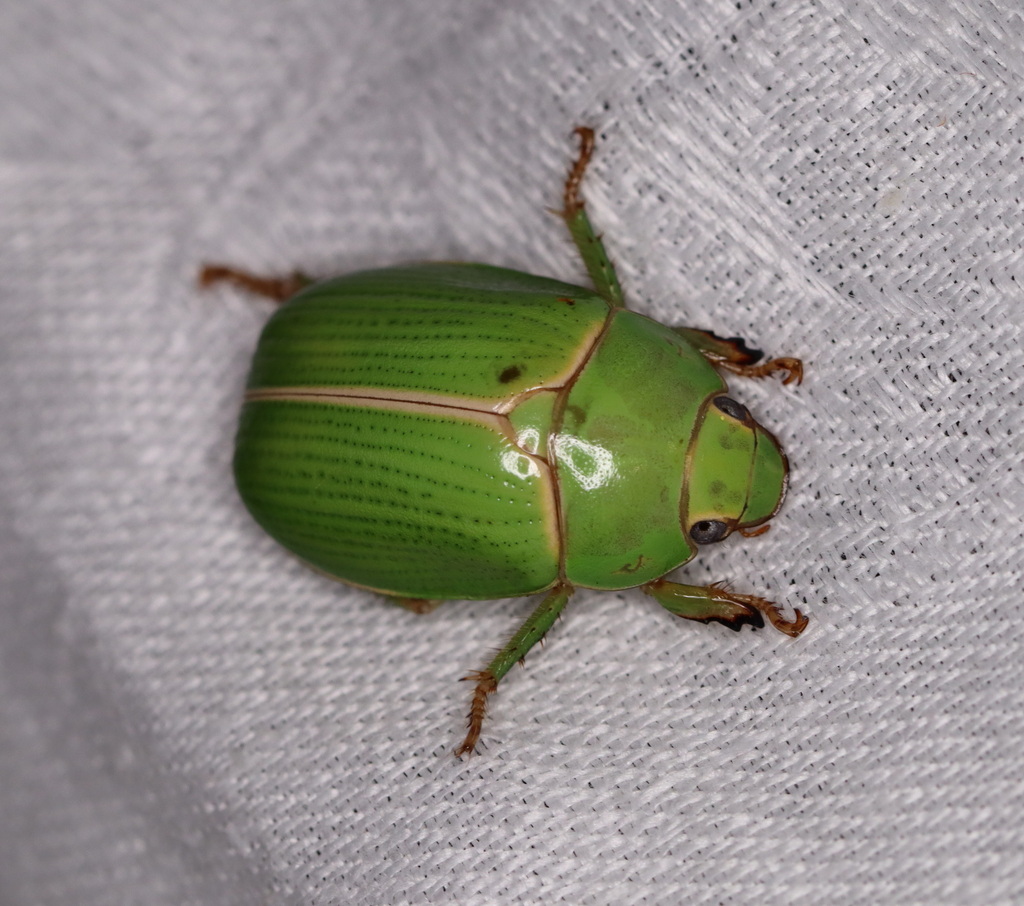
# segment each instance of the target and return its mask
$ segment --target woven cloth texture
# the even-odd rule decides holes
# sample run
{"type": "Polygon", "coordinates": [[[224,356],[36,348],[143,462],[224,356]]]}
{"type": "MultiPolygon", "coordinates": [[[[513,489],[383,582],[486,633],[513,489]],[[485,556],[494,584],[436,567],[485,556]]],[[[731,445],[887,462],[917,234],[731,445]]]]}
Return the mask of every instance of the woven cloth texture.
{"type": "Polygon", "coordinates": [[[1022,591],[1024,23],[1017,1],[716,0],[407,2],[36,0],[0,9],[0,382],[0,903],[23,904],[635,904],[1007,904],[1024,902],[1024,712],[1022,591]],[[534,606],[528,599],[452,603],[421,617],[307,571],[256,527],[236,497],[230,470],[234,425],[249,358],[270,305],[229,290],[197,291],[196,265],[211,258],[267,272],[331,273],[422,259],[478,260],[583,283],[586,276],[554,208],[580,123],[596,127],[599,145],[584,190],[633,308],[668,323],[704,327],[807,362],[803,386],[732,379],[732,392],[780,437],[793,466],[790,496],[767,536],[710,547],[680,573],[695,584],[724,579],[812,615],[803,638],[679,622],[639,592],[578,592],[545,643],[501,684],[476,757],[455,760],[471,690],[458,679],[483,662],[534,606]]]}

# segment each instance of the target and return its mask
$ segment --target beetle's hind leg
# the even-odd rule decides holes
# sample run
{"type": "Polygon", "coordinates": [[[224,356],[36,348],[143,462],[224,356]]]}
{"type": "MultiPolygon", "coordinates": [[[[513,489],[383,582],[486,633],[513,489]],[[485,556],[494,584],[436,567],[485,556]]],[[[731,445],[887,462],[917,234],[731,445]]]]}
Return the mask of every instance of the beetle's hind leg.
{"type": "Polygon", "coordinates": [[[454,753],[457,757],[473,751],[479,739],[486,710],[488,697],[497,690],[498,683],[514,664],[523,660],[530,649],[543,638],[565,606],[573,590],[571,586],[559,585],[547,593],[544,599],[484,670],[476,671],[462,679],[476,681],[468,722],[467,736],[454,753]]]}
{"type": "Polygon", "coordinates": [[[763,626],[765,617],[778,630],[793,637],[800,635],[806,627],[809,619],[797,609],[792,620],[787,619],[774,603],[758,596],[733,592],[723,583],[714,583],[709,586],[697,586],[680,584],[659,579],[641,586],[642,591],[653,597],[670,612],[683,618],[703,622],[718,622],[737,632],[743,625],[751,625],[758,628],[763,626]]]}
{"type": "Polygon", "coordinates": [[[712,365],[742,376],[759,378],[778,372],[786,372],[782,384],[801,383],[803,375],[803,365],[800,359],[791,357],[780,357],[761,362],[764,354],[759,350],[749,348],[743,339],[736,337],[727,339],[718,336],[711,332],[691,328],[677,327],[672,329],[701,352],[712,365]]]}
{"type": "Polygon", "coordinates": [[[243,289],[254,294],[269,298],[278,303],[283,303],[314,281],[299,271],[283,277],[262,276],[228,266],[216,264],[203,264],[196,279],[200,287],[206,288],[218,283],[225,282],[243,289]]]}
{"type": "Polygon", "coordinates": [[[560,212],[579,251],[591,280],[597,292],[613,305],[619,307],[624,306],[622,292],[614,267],[606,252],[600,235],[596,233],[584,208],[584,201],[578,195],[583,176],[593,153],[594,143],[594,131],[587,127],[578,127],[574,130],[580,139],[580,151],[567,177],[563,194],[563,208],[560,212]]]}

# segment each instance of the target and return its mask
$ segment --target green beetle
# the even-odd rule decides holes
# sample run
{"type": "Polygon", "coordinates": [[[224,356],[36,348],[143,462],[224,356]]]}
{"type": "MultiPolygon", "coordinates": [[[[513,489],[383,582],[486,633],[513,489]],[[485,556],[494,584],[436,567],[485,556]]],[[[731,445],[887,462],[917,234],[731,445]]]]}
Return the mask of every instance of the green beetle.
{"type": "Polygon", "coordinates": [[[542,638],[577,587],[614,590],[639,586],[671,612],[686,619],[761,626],[765,616],[780,631],[796,637],[808,621],[798,610],[791,621],[764,598],[732,592],[720,583],[699,587],[665,581],[665,575],[694,557],[698,545],[720,541],[735,530],[746,536],[762,533],[782,502],[787,483],[787,461],[774,437],[727,393],[721,370],[752,377],[784,372],[784,384],[802,379],[801,361],[787,357],[764,362],[741,341],[689,328],[669,328],[624,307],[619,281],[578,195],[580,183],[593,149],[593,131],[579,127],[580,151],[565,183],[563,214],[595,289],[480,264],[423,264],[366,271],[315,283],[299,274],[284,279],[262,278],[226,266],[204,266],[199,279],[203,286],[224,280],[285,303],[267,323],[255,354],[237,436],[234,470],[241,497],[261,527],[320,573],[388,596],[414,612],[425,613],[445,599],[485,599],[545,593],[539,606],[486,668],[467,677],[476,683],[465,739],[455,754],[472,752],[479,738],[488,697],[508,670],[542,638]]]}

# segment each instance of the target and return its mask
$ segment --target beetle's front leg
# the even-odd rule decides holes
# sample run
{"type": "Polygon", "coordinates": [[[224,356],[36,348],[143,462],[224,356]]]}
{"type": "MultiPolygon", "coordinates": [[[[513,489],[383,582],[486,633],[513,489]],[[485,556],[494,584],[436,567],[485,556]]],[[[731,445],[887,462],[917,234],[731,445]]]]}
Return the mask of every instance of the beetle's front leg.
{"type": "Polygon", "coordinates": [[[742,339],[737,337],[727,339],[719,337],[712,332],[683,327],[677,327],[672,330],[685,339],[702,353],[711,364],[741,376],[759,378],[778,372],[786,372],[783,384],[802,383],[803,367],[801,359],[790,357],[782,357],[760,362],[764,355],[760,350],[750,349],[742,339]]]}
{"type": "Polygon", "coordinates": [[[206,264],[201,267],[197,280],[201,288],[206,288],[221,282],[232,284],[257,295],[263,296],[279,303],[283,303],[314,281],[303,273],[297,271],[284,277],[262,276],[228,266],[216,264],[206,264]]]}
{"type": "Polygon", "coordinates": [[[600,235],[596,233],[584,208],[584,202],[579,196],[579,188],[593,152],[594,144],[594,131],[587,127],[578,127],[574,130],[580,139],[580,150],[566,180],[563,195],[563,208],[561,213],[597,292],[614,306],[624,306],[622,292],[614,267],[607,254],[600,235]]]}
{"type": "Polygon", "coordinates": [[[793,620],[787,619],[775,604],[759,596],[736,593],[728,589],[724,583],[714,583],[709,586],[697,586],[680,584],[659,579],[641,586],[643,591],[654,598],[671,613],[684,618],[704,622],[718,622],[737,632],[745,624],[757,627],[763,626],[765,617],[778,630],[793,637],[800,635],[806,627],[809,619],[797,609],[793,620]]]}
{"type": "Polygon", "coordinates": [[[498,683],[514,664],[523,660],[530,649],[541,640],[565,606],[573,590],[571,586],[559,585],[550,591],[539,605],[484,670],[474,672],[462,679],[475,680],[476,684],[469,716],[467,736],[454,753],[457,757],[473,752],[479,739],[488,697],[497,690],[498,683]]]}

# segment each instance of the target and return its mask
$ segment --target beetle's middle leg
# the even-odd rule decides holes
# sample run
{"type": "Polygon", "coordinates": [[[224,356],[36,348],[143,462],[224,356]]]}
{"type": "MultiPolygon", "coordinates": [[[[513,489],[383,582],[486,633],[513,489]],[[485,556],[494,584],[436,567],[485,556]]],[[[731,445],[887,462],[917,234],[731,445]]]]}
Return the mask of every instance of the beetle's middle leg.
{"type": "Polygon", "coordinates": [[[472,752],[478,742],[486,710],[487,698],[497,690],[498,683],[514,664],[523,660],[530,649],[540,641],[564,608],[573,590],[571,586],[559,585],[547,593],[544,599],[484,670],[474,672],[462,679],[476,681],[468,723],[468,731],[464,740],[454,753],[457,757],[472,752]]]}
{"type": "Polygon", "coordinates": [[[736,593],[727,588],[724,583],[714,583],[709,586],[692,586],[659,579],[641,586],[641,590],[653,597],[670,612],[683,618],[704,622],[718,622],[737,632],[745,623],[757,627],[763,627],[765,617],[778,630],[793,637],[800,635],[806,627],[809,619],[797,609],[793,620],[788,620],[774,603],[758,596],[736,593]]]}
{"type": "Polygon", "coordinates": [[[764,354],[759,350],[749,348],[743,339],[736,337],[725,339],[709,331],[683,327],[676,327],[671,329],[698,349],[712,365],[746,377],[764,377],[777,372],[786,372],[783,383],[802,382],[803,372],[803,365],[800,359],[789,357],[776,358],[761,362],[764,354]]]}
{"type": "Polygon", "coordinates": [[[206,288],[221,282],[226,282],[258,295],[263,296],[279,303],[285,302],[302,289],[314,282],[311,278],[298,271],[284,277],[262,276],[228,266],[216,264],[206,264],[201,267],[197,280],[201,288],[206,288]]]}
{"type": "Polygon", "coordinates": [[[594,149],[594,131],[587,127],[577,127],[574,131],[580,138],[580,152],[567,177],[563,194],[563,209],[561,213],[597,292],[613,305],[619,307],[624,305],[622,291],[614,268],[606,252],[600,235],[596,233],[584,208],[584,201],[579,196],[580,184],[594,149]]]}

